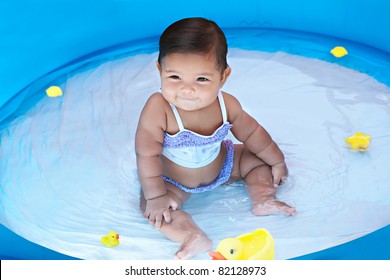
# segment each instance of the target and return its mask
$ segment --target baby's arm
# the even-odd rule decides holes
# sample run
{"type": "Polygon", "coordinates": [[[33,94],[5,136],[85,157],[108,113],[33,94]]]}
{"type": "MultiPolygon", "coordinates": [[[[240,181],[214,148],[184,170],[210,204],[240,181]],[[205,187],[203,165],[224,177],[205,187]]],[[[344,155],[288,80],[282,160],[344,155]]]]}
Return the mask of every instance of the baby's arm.
{"type": "Polygon", "coordinates": [[[162,152],[164,132],[166,124],[166,120],[163,101],[161,96],[153,95],[147,102],[144,107],[140,117],[137,129],[135,143],[135,147],[137,159],[137,164],[138,174],[144,196],[146,200],[146,208],[144,214],[145,217],[158,228],[160,228],[163,217],[168,224],[171,220],[169,207],[176,211],[177,203],[168,196],[166,187],[162,177],[163,170],[160,156],[162,152]]]}
{"type": "Polygon", "coordinates": [[[228,116],[230,121],[233,125],[232,132],[236,138],[244,144],[250,151],[267,164],[270,165],[273,177],[273,183],[275,187],[282,183],[286,178],[288,174],[287,167],[285,163],[285,159],[283,154],[276,143],[272,139],[270,135],[256,120],[243,110],[238,100],[231,95],[225,94],[225,101],[228,111],[228,116]]]}

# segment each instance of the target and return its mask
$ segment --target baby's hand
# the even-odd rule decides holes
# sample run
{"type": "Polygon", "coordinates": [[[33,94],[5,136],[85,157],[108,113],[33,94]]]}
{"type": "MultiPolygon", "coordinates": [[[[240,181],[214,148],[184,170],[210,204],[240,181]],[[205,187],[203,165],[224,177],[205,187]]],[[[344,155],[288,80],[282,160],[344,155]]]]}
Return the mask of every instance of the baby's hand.
{"type": "Polygon", "coordinates": [[[271,169],[272,174],[273,178],[273,186],[276,187],[277,187],[285,182],[287,178],[288,174],[288,170],[286,165],[285,162],[283,162],[272,166],[271,169]]]}
{"type": "Polygon", "coordinates": [[[171,197],[166,194],[159,197],[153,199],[147,200],[146,204],[146,208],[144,213],[144,217],[149,220],[150,223],[156,225],[154,226],[158,229],[162,226],[163,218],[168,223],[172,222],[171,221],[170,208],[175,211],[178,207],[178,206],[177,202],[172,199],[171,197]]]}

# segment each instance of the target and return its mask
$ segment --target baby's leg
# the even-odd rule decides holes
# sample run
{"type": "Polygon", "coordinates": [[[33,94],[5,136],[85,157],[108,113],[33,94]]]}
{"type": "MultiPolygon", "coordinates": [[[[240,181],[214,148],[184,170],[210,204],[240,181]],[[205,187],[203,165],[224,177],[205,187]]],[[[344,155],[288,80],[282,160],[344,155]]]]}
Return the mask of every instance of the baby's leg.
{"type": "MultiPolygon", "coordinates": [[[[180,259],[189,259],[197,254],[205,252],[211,249],[212,245],[212,241],[207,236],[195,223],[189,214],[181,210],[171,211],[171,221],[169,224],[164,221],[160,229],[160,230],[165,236],[173,241],[180,243],[181,245],[179,249],[175,254],[175,258],[180,259]]],[[[168,194],[174,199],[176,200],[180,208],[183,203],[188,199],[190,195],[186,193],[166,182],[166,186],[168,190],[168,194]]],[[[141,191],[141,204],[140,202],[141,211],[145,211],[145,199],[141,191]]]]}
{"type": "Polygon", "coordinates": [[[295,215],[296,212],[294,208],[281,201],[276,200],[276,189],[273,185],[273,181],[272,177],[271,168],[256,156],[244,147],[240,145],[237,149],[237,155],[239,159],[239,170],[246,183],[249,195],[252,201],[253,206],[252,210],[253,214],[261,216],[266,215],[282,214],[289,215],[295,215]]]}
{"type": "Polygon", "coordinates": [[[271,170],[269,166],[264,164],[256,167],[249,172],[245,177],[245,181],[247,185],[248,190],[253,206],[252,210],[253,214],[262,216],[265,215],[283,214],[286,215],[296,215],[296,210],[292,207],[283,202],[276,200],[276,189],[273,185],[271,170]]]}
{"type": "Polygon", "coordinates": [[[180,259],[188,259],[200,253],[210,250],[212,246],[212,242],[207,236],[194,222],[189,214],[185,212],[180,210],[176,210],[171,213],[172,222],[168,224],[164,222],[160,229],[163,234],[172,240],[181,244],[180,249],[175,253],[175,258],[180,259]]]}

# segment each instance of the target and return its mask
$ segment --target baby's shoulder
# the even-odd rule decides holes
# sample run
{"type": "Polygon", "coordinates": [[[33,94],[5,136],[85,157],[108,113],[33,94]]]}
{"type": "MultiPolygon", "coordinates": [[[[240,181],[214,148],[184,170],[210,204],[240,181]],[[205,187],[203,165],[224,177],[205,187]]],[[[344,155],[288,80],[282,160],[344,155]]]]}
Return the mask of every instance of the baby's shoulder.
{"type": "Polygon", "coordinates": [[[157,92],[155,92],[149,97],[146,104],[155,105],[169,105],[168,103],[162,95],[161,93],[157,92]]]}
{"type": "Polygon", "coordinates": [[[169,108],[169,104],[164,98],[161,93],[154,93],[148,98],[143,108],[142,112],[145,117],[149,116],[150,117],[151,116],[155,118],[162,118],[166,115],[167,111],[169,108]]]}
{"type": "Polygon", "coordinates": [[[144,106],[144,108],[154,110],[161,111],[165,111],[170,107],[168,102],[166,100],[162,95],[162,94],[157,92],[155,93],[154,93],[149,97],[144,106]]]}
{"type": "Polygon", "coordinates": [[[229,122],[234,123],[237,118],[237,117],[241,115],[243,111],[243,109],[238,99],[234,96],[228,93],[223,92],[223,95],[226,109],[229,122]]]}
{"type": "Polygon", "coordinates": [[[233,95],[226,92],[222,92],[224,100],[225,105],[228,110],[231,108],[241,108],[241,106],[239,100],[234,96],[233,95]]]}

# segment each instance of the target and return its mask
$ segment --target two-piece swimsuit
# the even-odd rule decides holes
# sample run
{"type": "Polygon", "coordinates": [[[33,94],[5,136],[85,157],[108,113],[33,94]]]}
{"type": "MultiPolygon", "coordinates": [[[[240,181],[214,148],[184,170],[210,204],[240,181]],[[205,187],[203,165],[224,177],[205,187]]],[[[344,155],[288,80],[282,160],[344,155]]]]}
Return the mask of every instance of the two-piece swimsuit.
{"type": "Polygon", "coordinates": [[[173,135],[171,135],[166,132],[164,134],[163,150],[162,154],[167,158],[173,162],[184,167],[191,168],[197,168],[205,166],[209,164],[216,159],[219,154],[222,142],[225,146],[226,150],[226,155],[224,163],[218,176],[214,181],[206,185],[201,185],[195,188],[189,188],[172,179],[162,175],[163,180],[176,186],[185,192],[194,193],[198,193],[211,190],[225,183],[229,180],[233,164],[234,154],[234,144],[230,139],[225,139],[232,125],[228,122],[226,108],[221,90],[218,94],[218,99],[222,114],[223,121],[222,125],[209,136],[202,135],[184,128],[183,124],[178,111],[174,105],[170,104],[176,119],[180,131],[173,135]]]}

